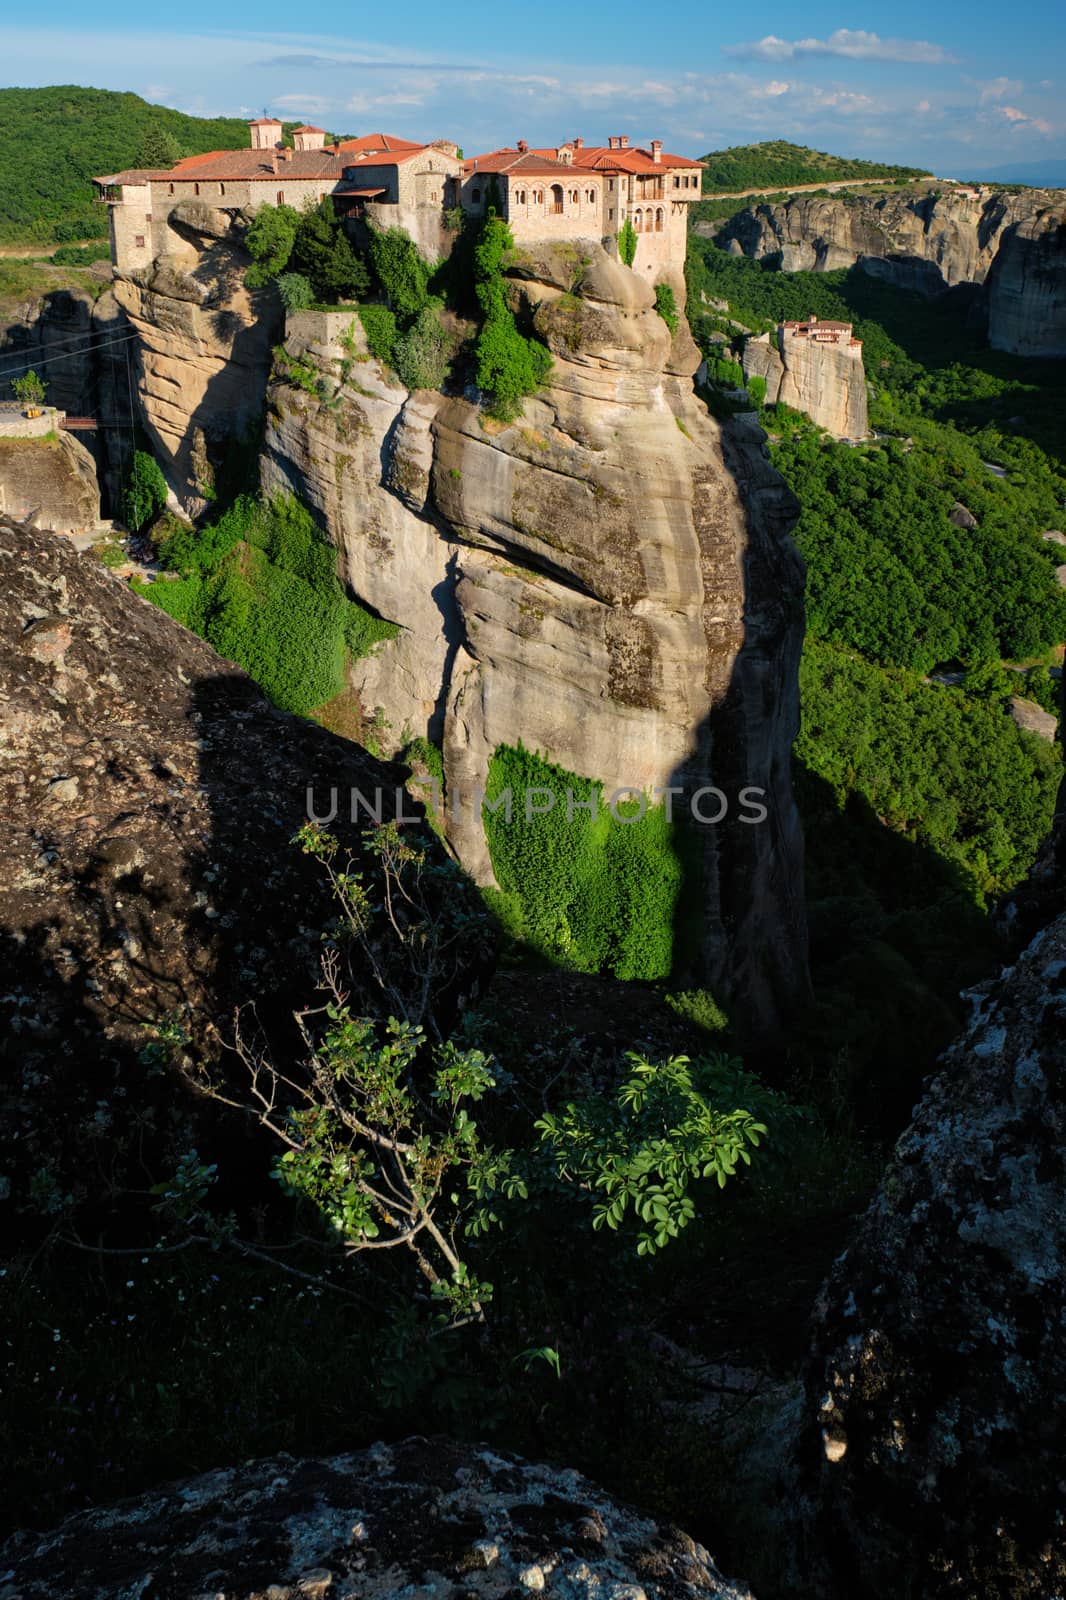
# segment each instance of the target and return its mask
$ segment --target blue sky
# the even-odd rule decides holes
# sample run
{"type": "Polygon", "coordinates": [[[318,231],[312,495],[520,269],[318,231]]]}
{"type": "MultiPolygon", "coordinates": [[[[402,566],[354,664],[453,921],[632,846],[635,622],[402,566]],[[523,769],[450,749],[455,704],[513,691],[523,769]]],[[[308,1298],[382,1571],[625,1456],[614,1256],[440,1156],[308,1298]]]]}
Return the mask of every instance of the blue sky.
{"type": "Polygon", "coordinates": [[[942,175],[965,175],[989,166],[1066,155],[1066,8],[1041,0],[1023,7],[982,0],[940,8],[908,2],[854,15],[826,5],[713,8],[686,0],[664,7],[628,0],[539,0],[535,6],[501,6],[482,0],[441,5],[418,0],[369,8],[300,7],[287,0],[235,1],[223,14],[208,0],[186,0],[157,26],[141,0],[93,7],[52,0],[47,27],[0,22],[0,83],[22,86],[69,82],[134,91],[152,100],[198,114],[258,115],[264,108],[348,133],[382,129],[411,137],[453,137],[471,154],[523,138],[549,144],[580,133],[592,142],[621,131],[640,141],[656,135],[681,154],[779,136],[840,153],[923,164],[942,175]]]}

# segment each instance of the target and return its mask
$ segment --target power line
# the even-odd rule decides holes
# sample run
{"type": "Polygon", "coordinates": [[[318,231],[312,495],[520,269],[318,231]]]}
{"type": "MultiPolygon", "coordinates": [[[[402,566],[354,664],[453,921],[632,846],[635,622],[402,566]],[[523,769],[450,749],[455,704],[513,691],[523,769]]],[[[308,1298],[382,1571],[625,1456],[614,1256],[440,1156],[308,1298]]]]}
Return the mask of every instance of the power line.
{"type": "Polygon", "coordinates": [[[28,362],[21,366],[14,366],[0,371],[0,381],[55,362],[73,360],[84,354],[98,351],[111,346],[127,343],[139,338],[135,331],[121,337],[87,345],[79,350],[73,350],[64,354],[45,357],[28,362]]]}

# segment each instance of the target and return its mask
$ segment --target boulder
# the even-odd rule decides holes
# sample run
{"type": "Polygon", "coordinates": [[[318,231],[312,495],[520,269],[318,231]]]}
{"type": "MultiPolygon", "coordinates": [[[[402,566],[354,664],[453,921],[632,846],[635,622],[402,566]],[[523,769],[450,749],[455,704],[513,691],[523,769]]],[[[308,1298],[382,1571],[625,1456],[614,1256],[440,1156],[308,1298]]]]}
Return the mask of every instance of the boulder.
{"type": "Polygon", "coordinates": [[[970,530],[979,527],[978,520],[974,515],[963,503],[956,501],[949,514],[949,519],[953,525],[962,530],[970,530]]]}
{"type": "Polygon", "coordinates": [[[75,437],[61,430],[51,436],[33,439],[0,439],[0,511],[14,518],[31,520],[40,527],[76,534],[93,532],[100,520],[100,492],[95,459],[75,437]]]}
{"type": "MultiPolygon", "coordinates": [[[[1057,717],[1037,704],[1018,696],[1011,696],[1009,703],[1010,713],[1017,726],[1034,733],[1051,743],[1055,740],[1058,722],[1057,717]]],[[[1066,566],[1062,570],[1066,575],[1066,566]]]]}
{"type": "MultiPolygon", "coordinates": [[[[899,1143],[873,1203],[818,1301],[798,1464],[805,1491],[803,1570],[808,1592],[836,1600],[938,1600],[952,1596],[1046,1600],[1066,1589],[1066,1539],[1061,1489],[1066,1472],[1061,1423],[1066,1383],[1066,1209],[1062,1202],[1066,1179],[1066,916],[1060,912],[999,977],[972,995],[974,1020],[945,1056],[899,1143]]],[[[1058,855],[1059,906],[1064,883],[1058,855]]]]}
{"type": "Polygon", "coordinates": [[[388,1600],[403,1594],[423,1600],[492,1600],[536,1594],[568,1600],[753,1600],[748,1586],[724,1578],[702,1545],[618,1502],[574,1471],[531,1464],[510,1453],[438,1439],[415,1438],[319,1460],[299,1460],[283,1455],[185,1480],[111,1507],[78,1514],[45,1536],[19,1535],[0,1550],[0,1600],[104,1600],[147,1594],[164,1600],[322,1600],[388,1600]]]}

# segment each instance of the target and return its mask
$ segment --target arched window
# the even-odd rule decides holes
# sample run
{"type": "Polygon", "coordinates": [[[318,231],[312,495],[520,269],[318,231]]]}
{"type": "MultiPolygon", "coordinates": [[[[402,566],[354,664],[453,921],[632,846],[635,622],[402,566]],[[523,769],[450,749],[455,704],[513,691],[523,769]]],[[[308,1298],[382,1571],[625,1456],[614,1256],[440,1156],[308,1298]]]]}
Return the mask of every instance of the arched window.
{"type": "Polygon", "coordinates": [[[552,214],[562,214],[564,210],[564,192],[562,186],[554,183],[551,187],[551,203],[550,210],[552,214]]]}
{"type": "Polygon", "coordinates": [[[536,204],[543,204],[544,198],[544,191],[538,190],[535,194],[534,199],[536,204]]]}
{"type": "Polygon", "coordinates": [[[526,205],[526,191],[521,190],[517,192],[516,200],[519,205],[526,205]]]}
{"type": "Polygon", "coordinates": [[[663,210],[661,207],[656,210],[655,221],[655,231],[663,231],[663,225],[664,215],[663,210]]]}
{"type": "Polygon", "coordinates": [[[642,210],[638,208],[635,212],[633,218],[633,222],[634,230],[639,233],[643,231],[643,214],[642,210]]]}
{"type": "Polygon", "coordinates": [[[480,189],[476,188],[472,192],[472,202],[479,205],[481,197],[481,193],[480,189]]]}
{"type": "Polygon", "coordinates": [[[578,190],[570,190],[570,200],[572,204],[578,205],[580,202],[580,195],[578,190]]]}
{"type": "Polygon", "coordinates": [[[172,181],[169,185],[169,192],[172,196],[175,191],[175,187],[172,181]]]}
{"type": "Polygon", "coordinates": [[[587,193],[587,198],[589,202],[594,204],[596,200],[596,194],[594,190],[590,189],[587,193]]]}
{"type": "Polygon", "coordinates": [[[225,196],[225,184],[222,182],[220,182],[219,187],[219,192],[220,196],[225,196]]]}

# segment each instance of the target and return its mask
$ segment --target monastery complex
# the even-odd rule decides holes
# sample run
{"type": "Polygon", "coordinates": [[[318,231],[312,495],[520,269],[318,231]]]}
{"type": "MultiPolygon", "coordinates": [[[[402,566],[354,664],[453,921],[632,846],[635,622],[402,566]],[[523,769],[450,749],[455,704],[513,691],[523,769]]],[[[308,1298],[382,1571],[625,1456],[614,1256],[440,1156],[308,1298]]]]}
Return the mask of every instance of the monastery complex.
{"type": "Polygon", "coordinates": [[[169,218],[179,202],[195,200],[231,213],[285,203],[298,209],[329,197],[343,218],[404,228],[428,257],[441,253],[456,215],[479,216],[495,203],[518,244],[550,240],[591,240],[610,247],[627,218],[639,236],[633,269],[653,280],[684,268],[688,206],[700,197],[700,162],[665,153],[658,139],[647,147],[631,146],[627,135],[613,136],[607,146],[589,146],[579,137],[554,148],[530,148],[526,142],[464,160],[455,144],[443,139],[424,145],[379,133],[327,144],[324,130],[306,125],[293,130],[293,148],[283,147],[281,121],[265,117],[250,123],[250,147],[187,157],[168,170],[133,169],[94,179],[100,199],[110,206],[112,261],[121,273],[145,269],[166,249],[169,218]]]}

